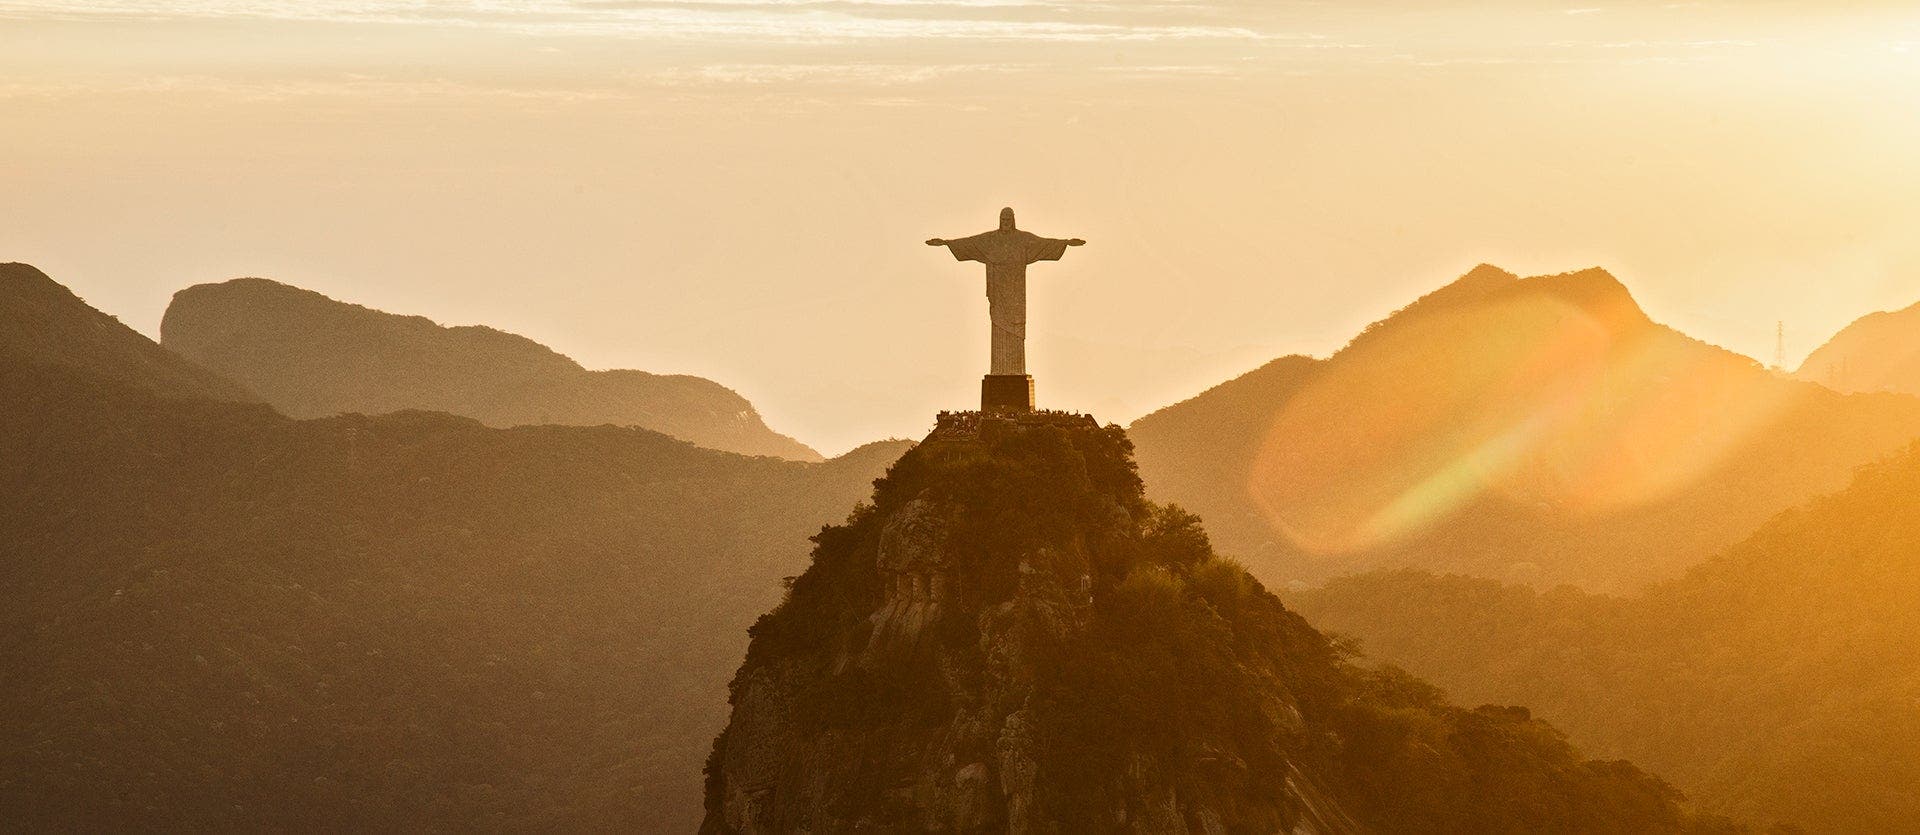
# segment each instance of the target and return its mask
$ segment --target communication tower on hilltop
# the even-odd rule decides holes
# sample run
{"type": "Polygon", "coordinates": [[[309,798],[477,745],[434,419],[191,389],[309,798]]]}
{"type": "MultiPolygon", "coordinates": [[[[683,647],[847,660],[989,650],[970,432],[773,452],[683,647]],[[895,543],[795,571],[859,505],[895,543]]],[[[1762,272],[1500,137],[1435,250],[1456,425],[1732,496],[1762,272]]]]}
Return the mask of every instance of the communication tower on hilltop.
{"type": "Polygon", "coordinates": [[[1785,373],[1785,366],[1784,321],[1778,320],[1776,326],[1776,346],[1774,354],[1773,369],[1778,372],[1785,373]]]}

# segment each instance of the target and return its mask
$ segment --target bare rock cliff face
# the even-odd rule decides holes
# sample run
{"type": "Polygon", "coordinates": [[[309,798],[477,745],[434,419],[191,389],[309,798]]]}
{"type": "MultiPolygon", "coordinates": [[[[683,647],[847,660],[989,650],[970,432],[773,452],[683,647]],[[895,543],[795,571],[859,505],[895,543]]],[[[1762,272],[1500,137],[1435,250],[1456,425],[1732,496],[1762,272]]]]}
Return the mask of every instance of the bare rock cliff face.
{"type": "Polygon", "coordinates": [[[723,762],[729,778],[720,813],[728,830],[783,832],[798,826],[837,830],[864,824],[942,830],[1035,829],[1037,757],[1029,719],[1035,687],[1035,657],[1083,631],[1091,609],[1085,554],[1063,560],[1053,552],[1037,551],[1018,562],[1017,592],[1010,600],[964,612],[967,579],[958,573],[947,521],[956,509],[948,502],[920,496],[891,514],[880,529],[875,565],[881,600],[864,625],[832,658],[832,674],[883,677],[897,669],[918,669],[950,711],[944,722],[917,722],[891,731],[892,743],[878,746],[854,728],[804,737],[796,732],[795,709],[806,705],[806,692],[814,685],[804,668],[785,664],[746,671],[737,685],[735,723],[740,744],[727,746],[723,762]],[[897,777],[854,808],[839,808],[846,789],[866,779],[859,772],[877,755],[897,777]],[[935,632],[970,619],[978,637],[970,644],[942,647],[935,632]]]}
{"type": "Polygon", "coordinates": [[[877,831],[1008,832],[1341,832],[1396,828],[1395,821],[1524,826],[1529,817],[1469,788],[1484,759],[1505,770],[1530,770],[1542,806],[1570,814],[1632,799],[1639,831],[1678,830],[1688,825],[1667,788],[1628,766],[1581,763],[1523,710],[1464,711],[1445,705],[1430,687],[1348,665],[1331,643],[1282,606],[1236,565],[1214,556],[1193,516],[1144,502],[1124,434],[1115,428],[989,425],[975,438],[929,440],[903,458],[847,522],[818,534],[813,566],[794,581],[786,601],[754,626],[752,647],[732,686],[733,716],[708,759],[706,832],[877,831]],[[1521,758],[1490,753],[1516,734],[1537,736],[1521,758]],[[1594,783],[1603,783],[1619,797],[1596,800],[1594,783]],[[1581,783],[1534,760],[1577,774],[1593,773],[1581,783]],[[1484,729],[1501,742],[1473,738],[1484,729]]]}

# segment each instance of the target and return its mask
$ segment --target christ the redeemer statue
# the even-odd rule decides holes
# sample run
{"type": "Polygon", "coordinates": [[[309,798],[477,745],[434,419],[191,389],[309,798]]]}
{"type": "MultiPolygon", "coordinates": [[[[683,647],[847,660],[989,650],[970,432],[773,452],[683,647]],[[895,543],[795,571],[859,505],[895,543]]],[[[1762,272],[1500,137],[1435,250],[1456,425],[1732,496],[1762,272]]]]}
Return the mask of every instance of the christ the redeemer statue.
{"type": "Polygon", "coordinates": [[[1026,291],[1026,267],[1034,262],[1060,260],[1067,247],[1084,245],[1085,240],[1044,238],[1016,228],[1013,209],[1003,208],[998,229],[958,240],[930,239],[927,245],[948,247],[955,260],[983,262],[986,266],[986,285],[992,329],[990,369],[982,387],[982,410],[988,412],[1009,411],[1024,412],[1033,410],[1033,387],[1025,366],[1026,291]]]}

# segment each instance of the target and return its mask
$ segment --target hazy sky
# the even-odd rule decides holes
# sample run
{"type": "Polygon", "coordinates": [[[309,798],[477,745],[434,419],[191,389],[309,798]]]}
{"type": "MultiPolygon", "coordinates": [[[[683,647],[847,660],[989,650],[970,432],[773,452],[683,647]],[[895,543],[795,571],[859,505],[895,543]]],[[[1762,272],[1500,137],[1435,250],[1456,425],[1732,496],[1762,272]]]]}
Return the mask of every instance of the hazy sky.
{"type": "Polygon", "coordinates": [[[243,275],[267,276],[373,307],[525,333],[589,365],[708,375],[751,397],[774,426],[831,453],[877,437],[923,435],[935,410],[975,404],[988,350],[982,274],[920,241],[986,231],[1006,204],[1036,233],[1090,241],[1031,274],[1031,360],[1042,402],[1123,422],[1286,352],[1327,353],[1369,322],[1484,260],[1527,274],[1602,265],[1617,274],[1659,321],[1766,360],[1783,318],[1793,363],[1858,314],[1920,302],[1920,13],[1912,3],[1404,2],[901,0],[183,0],[0,0],[0,260],[28,261],[149,335],[175,289],[243,275]]]}

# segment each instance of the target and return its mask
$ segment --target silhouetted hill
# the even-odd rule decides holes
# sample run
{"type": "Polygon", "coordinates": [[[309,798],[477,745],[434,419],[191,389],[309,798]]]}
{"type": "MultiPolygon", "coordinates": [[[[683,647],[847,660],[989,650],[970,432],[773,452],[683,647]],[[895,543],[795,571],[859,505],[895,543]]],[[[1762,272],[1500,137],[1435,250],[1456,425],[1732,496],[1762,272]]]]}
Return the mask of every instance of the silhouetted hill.
{"type": "Polygon", "coordinates": [[[703,378],[628,370],[592,371],[529,339],[482,326],[443,327],[423,317],[395,315],[337,301],[316,293],[255,277],[190,287],[177,293],[161,324],[163,345],[246,384],[281,411],[298,419],[348,413],[381,414],[413,408],[464,415],[497,427],[537,424],[642,426],[714,449],[811,461],[821,460],[814,450],[768,428],[749,402],[729,389],[703,378]]]}
{"type": "Polygon", "coordinates": [[[1554,730],[1518,707],[1453,708],[1436,689],[1400,672],[1361,670],[1237,565],[1214,555],[1196,517],[1145,502],[1125,434],[1116,428],[1013,427],[988,423],[975,438],[933,437],[905,455],[846,524],[820,532],[811,564],[778,608],[754,625],[752,644],[732,686],[733,714],[709,761],[706,832],[996,831],[1255,832],[1664,832],[1727,827],[1690,818],[1671,789],[1627,763],[1582,761],[1554,730]]]}
{"type": "Polygon", "coordinates": [[[780,598],[779,578],[805,567],[805,537],[859,498],[908,443],[888,441],[819,465],[715,452],[641,428],[542,426],[492,430],[470,419],[423,412],[294,421],[262,405],[168,398],[7,348],[0,364],[0,658],[0,821],[26,831],[211,830],[692,829],[698,816],[700,762],[724,717],[724,681],[746,646],[745,627],[780,598]]]}
{"type": "Polygon", "coordinates": [[[1801,379],[1822,384],[1841,392],[1890,392],[1920,395],[1920,304],[1897,311],[1871,313],[1850,324],[1808,357],[1794,375],[1801,379]]]}
{"type": "Polygon", "coordinates": [[[1708,808],[1748,819],[1792,821],[1816,832],[1909,832],[1920,819],[1920,606],[1920,447],[1862,470],[1847,490],[1781,514],[1749,538],[1686,574],[1629,598],[1590,595],[1567,588],[1545,593],[1483,580],[1396,571],[1342,579],[1296,598],[1303,612],[1325,627],[1358,637],[1369,650],[1469,698],[1526,702],[1589,751],[1630,758],[1676,780],[1708,808]]]}
{"type": "Polygon", "coordinates": [[[91,307],[35,267],[20,263],[0,263],[0,356],[16,357],[23,361],[62,364],[171,397],[201,397],[250,403],[258,399],[239,385],[167,351],[115,319],[91,307]]]}
{"type": "Polygon", "coordinates": [[[1779,510],[1844,484],[1852,468],[1920,436],[1920,399],[1882,395],[1845,397],[1818,386],[1780,378],[1745,357],[1702,343],[1649,320],[1621,284],[1601,269],[1524,279],[1485,265],[1367,329],[1327,361],[1292,356],[1138,421],[1130,429],[1139,446],[1142,473],[1156,498],[1183,504],[1215,522],[1217,541],[1269,581],[1314,580],[1377,567],[1413,567],[1550,586],[1572,582],[1594,590],[1622,590],[1677,574],[1745,535],[1779,510]]]}

